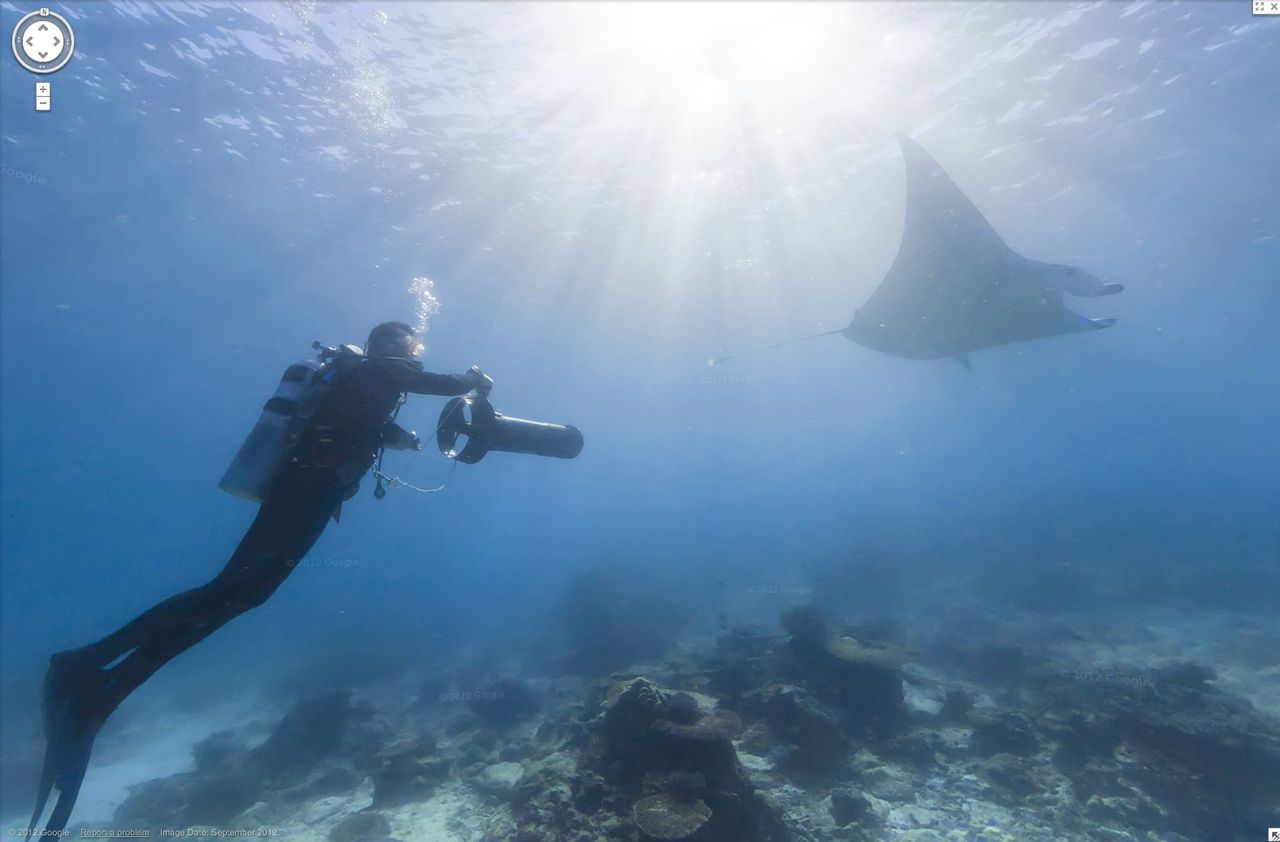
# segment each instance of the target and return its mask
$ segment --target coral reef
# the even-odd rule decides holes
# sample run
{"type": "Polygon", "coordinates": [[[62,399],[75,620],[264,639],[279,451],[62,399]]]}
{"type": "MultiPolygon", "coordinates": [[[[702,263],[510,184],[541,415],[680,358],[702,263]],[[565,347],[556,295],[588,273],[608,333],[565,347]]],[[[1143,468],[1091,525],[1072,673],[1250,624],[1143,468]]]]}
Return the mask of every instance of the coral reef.
{"type": "Polygon", "coordinates": [[[137,827],[278,827],[285,837],[329,842],[445,838],[477,842],[654,842],[745,842],[1059,838],[1101,840],[1158,837],[1169,842],[1250,839],[1280,812],[1280,724],[1222,688],[1217,672],[1192,661],[1142,668],[1074,662],[1031,640],[933,644],[919,660],[914,650],[874,629],[834,623],[809,607],[784,612],[781,635],[762,628],[727,628],[714,644],[691,648],[647,665],[643,675],[479,682],[463,707],[431,703],[451,686],[434,679],[399,709],[381,709],[347,691],[302,700],[278,719],[258,745],[231,731],[216,733],[193,747],[194,770],[137,786],[116,814],[117,823],[137,827]]]}
{"type": "Polygon", "coordinates": [[[685,838],[697,829],[700,839],[745,842],[786,839],[785,826],[766,801],[758,797],[739,762],[733,739],[742,729],[737,715],[718,707],[711,697],[661,688],[641,676],[614,684],[606,690],[584,754],[588,765],[599,773],[605,782],[630,795],[653,789],[660,790],[633,807],[633,814],[642,831],[660,840],[685,838]],[[648,828],[676,828],[694,824],[685,835],[661,836],[648,828]]]}
{"type": "Polygon", "coordinates": [[[790,636],[788,648],[792,674],[803,681],[817,695],[840,710],[848,728],[857,733],[887,735],[902,727],[906,714],[901,666],[914,658],[914,653],[904,646],[884,641],[862,640],[850,635],[837,633],[813,608],[796,608],[783,615],[782,624],[790,636]]]}
{"type": "Polygon", "coordinates": [[[306,700],[289,710],[262,744],[251,750],[225,731],[215,734],[193,747],[194,771],[143,783],[133,788],[115,816],[118,821],[149,828],[227,824],[258,802],[271,801],[294,805],[358,788],[379,746],[387,735],[387,725],[370,706],[354,699],[349,692],[337,692],[306,700]]]}
{"type": "Polygon", "coordinates": [[[662,793],[642,799],[636,803],[633,812],[636,825],[647,837],[660,840],[680,840],[692,838],[709,822],[713,811],[701,800],[695,797],[680,798],[670,793],[662,793]]]}

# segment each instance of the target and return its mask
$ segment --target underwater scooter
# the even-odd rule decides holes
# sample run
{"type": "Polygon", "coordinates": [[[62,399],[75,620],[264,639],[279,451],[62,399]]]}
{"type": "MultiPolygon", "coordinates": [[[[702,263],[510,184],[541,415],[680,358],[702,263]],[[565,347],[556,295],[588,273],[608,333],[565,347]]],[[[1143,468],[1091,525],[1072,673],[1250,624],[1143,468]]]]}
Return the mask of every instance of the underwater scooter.
{"type": "MultiPolygon", "coordinates": [[[[495,410],[488,400],[493,384],[489,381],[469,394],[451,399],[441,412],[436,429],[436,440],[440,453],[455,464],[475,464],[491,451],[520,453],[573,460],[581,451],[585,442],[577,427],[505,416],[495,410]]],[[[387,488],[405,487],[420,493],[433,493],[444,490],[445,484],[432,488],[420,488],[397,477],[384,474],[381,467],[383,451],[380,451],[373,470],[377,482],[373,495],[379,500],[385,496],[387,488]]],[[[413,434],[414,450],[422,447],[413,434]]]]}
{"type": "Polygon", "coordinates": [[[576,427],[507,416],[495,410],[488,399],[492,386],[487,384],[471,394],[449,400],[440,415],[436,432],[437,445],[444,456],[465,464],[475,464],[491,451],[519,453],[573,460],[585,446],[582,434],[576,427]],[[463,446],[459,448],[459,438],[463,438],[463,446]]]}
{"type": "MultiPolygon", "coordinates": [[[[436,429],[436,441],[440,452],[455,464],[475,464],[491,451],[520,453],[573,460],[581,451],[585,442],[577,427],[506,416],[495,410],[488,399],[492,386],[491,380],[469,394],[451,399],[441,412],[436,429]]],[[[377,481],[374,497],[381,500],[386,494],[385,481],[388,487],[406,487],[421,493],[432,493],[444,490],[444,484],[434,488],[420,488],[399,478],[384,474],[381,469],[381,451],[373,471],[377,481]]]]}

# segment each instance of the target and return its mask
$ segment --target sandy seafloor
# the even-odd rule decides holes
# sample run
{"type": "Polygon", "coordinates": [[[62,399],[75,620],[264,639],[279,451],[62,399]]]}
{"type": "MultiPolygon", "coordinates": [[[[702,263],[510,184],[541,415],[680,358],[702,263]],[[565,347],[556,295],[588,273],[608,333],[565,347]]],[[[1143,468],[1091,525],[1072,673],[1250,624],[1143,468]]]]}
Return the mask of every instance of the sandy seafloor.
{"type": "MultiPolygon", "coordinates": [[[[225,831],[293,840],[347,840],[366,837],[464,842],[664,838],[641,834],[625,810],[585,810],[559,830],[545,822],[549,813],[528,807],[558,788],[567,799],[579,799],[577,774],[589,765],[587,737],[601,720],[601,686],[646,675],[656,686],[692,692],[707,710],[725,702],[704,684],[705,671],[693,665],[716,649],[716,634],[688,635],[662,658],[605,676],[527,677],[521,680],[539,699],[537,711],[491,730],[461,704],[436,704],[425,698],[423,676],[410,673],[376,686],[352,688],[377,714],[397,722],[388,741],[430,732],[432,757],[449,758],[448,769],[406,802],[375,806],[374,779],[356,774],[341,791],[283,801],[268,795],[222,825],[166,826],[154,816],[141,825],[116,813],[136,784],[196,770],[191,748],[215,732],[229,730],[246,750],[264,744],[288,707],[247,697],[197,716],[157,711],[107,731],[101,739],[69,833],[148,826],[153,837],[166,833],[190,837],[225,831]],[[378,812],[387,824],[355,836],[340,824],[359,813],[378,812]],[[577,722],[578,739],[552,739],[577,722]]],[[[1205,829],[1181,828],[1156,797],[1086,796],[1051,762],[1062,741],[1048,738],[1004,766],[1029,784],[1012,794],[974,751],[974,729],[965,720],[941,722],[946,693],[961,688],[971,695],[975,711],[1013,709],[1044,670],[984,682],[971,668],[952,669],[925,644],[920,658],[903,666],[905,704],[917,734],[926,734],[936,754],[926,762],[883,749],[885,743],[851,737],[837,768],[816,777],[779,770],[781,737],[747,725],[733,739],[741,772],[785,824],[789,838],[820,840],[1181,840],[1249,838],[1255,816],[1240,816],[1241,826],[1208,836],[1205,829]],[[845,788],[859,793],[870,812],[841,827],[832,814],[832,790],[845,788]]],[[[1260,744],[1280,736],[1280,629],[1271,617],[1225,611],[1154,609],[1042,619],[1032,615],[971,616],[1000,646],[1015,645],[1066,681],[1084,685],[1085,697],[1106,701],[1108,694],[1161,694],[1159,669],[1175,663],[1208,666],[1215,676],[1204,685],[1215,695],[1251,705],[1260,744]]],[[[1123,741],[1113,750],[1120,767],[1141,761],[1123,741]]],[[[302,780],[314,771],[303,766],[282,776],[302,780]]],[[[25,826],[25,815],[5,817],[7,829],[25,826]]],[[[1213,731],[1212,716],[1191,729],[1213,731]]],[[[1060,714],[1090,716],[1085,708],[1060,714]]],[[[1198,707],[1179,697],[1178,708],[1198,707]]],[[[620,803],[644,793],[617,796],[620,803]]]]}

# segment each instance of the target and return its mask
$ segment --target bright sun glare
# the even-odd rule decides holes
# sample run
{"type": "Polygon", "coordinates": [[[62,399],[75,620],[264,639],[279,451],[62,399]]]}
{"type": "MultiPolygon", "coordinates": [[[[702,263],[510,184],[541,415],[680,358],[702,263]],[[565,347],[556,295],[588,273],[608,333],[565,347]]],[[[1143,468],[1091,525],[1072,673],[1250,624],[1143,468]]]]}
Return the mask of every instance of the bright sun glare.
{"type": "MultiPolygon", "coordinates": [[[[677,309],[692,278],[703,276],[687,267],[706,257],[708,233],[697,228],[716,218],[717,209],[816,200],[801,194],[807,169],[826,152],[829,134],[814,126],[858,123],[864,95],[885,96],[888,75],[865,71],[887,24],[874,4],[807,2],[609,2],[529,4],[529,51],[512,63],[521,69],[513,95],[519,102],[536,103],[547,118],[528,130],[531,150],[550,149],[541,172],[563,200],[562,228],[577,232],[595,208],[619,208],[610,250],[615,266],[624,267],[660,254],[667,263],[652,278],[651,306],[677,309]],[[851,87],[849,79],[875,81],[851,87]]],[[[804,219],[827,208],[775,215],[769,219],[804,219]]],[[[754,222],[761,248],[768,245],[763,218],[754,222]]]]}
{"type": "Polygon", "coordinates": [[[824,26],[835,7],[825,5],[785,4],[747,2],[705,3],[637,3],[614,6],[612,31],[601,34],[625,52],[636,52],[642,60],[656,64],[668,72],[684,74],[686,81],[694,83],[711,80],[728,85],[760,82],[787,83],[810,81],[826,57],[825,42],[831,33],[824,26]]]}
{"type": "Polygon", "coordinates": [[[704,123],[714,123],[725,110],[749,97],[754,107],[767,109],[819,90],[837,54],[835,22],[841,18],[841,5],[822,3],[702,2],[640,2],[634,3],[593,4],[563,19],[575,19],[575,40],[592,60],[590,74],[602,74],[634,101],[704,123]]]}

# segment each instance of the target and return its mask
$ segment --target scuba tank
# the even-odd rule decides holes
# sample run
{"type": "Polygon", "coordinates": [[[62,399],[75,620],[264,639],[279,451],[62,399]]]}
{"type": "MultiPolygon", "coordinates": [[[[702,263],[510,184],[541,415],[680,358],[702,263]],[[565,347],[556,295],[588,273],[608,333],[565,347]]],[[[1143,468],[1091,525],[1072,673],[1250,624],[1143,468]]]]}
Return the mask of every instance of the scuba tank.
{"type": "Polygon", "coordinates": [[[455,398],[448,402],[441,413],[437,427],[437,444],[442,454],[465,464],[475,464],[491,451],[522,453],[568,459],[573,459],[581,452],[584,442],[582,434],[576,427],[510,417],[495,411],[488,399],[486,392],[455,398]],[[457,445],[460,436],[465,436],[465,444],[460,450],[457,445]]]}
{"type": "Polygon", "coordinates": [[[291,456],[329,384],[343,366],[358,361],[364,353],[353,344],[331,349],[315,342],[312,347],[319,352],[315,358],[300,361],[287,368],[275,393],[265,404],[257,422],[239,449],[219,484],[221,489],[235,496],[258,503],[262,503],[281,469],[291,456]]]}

